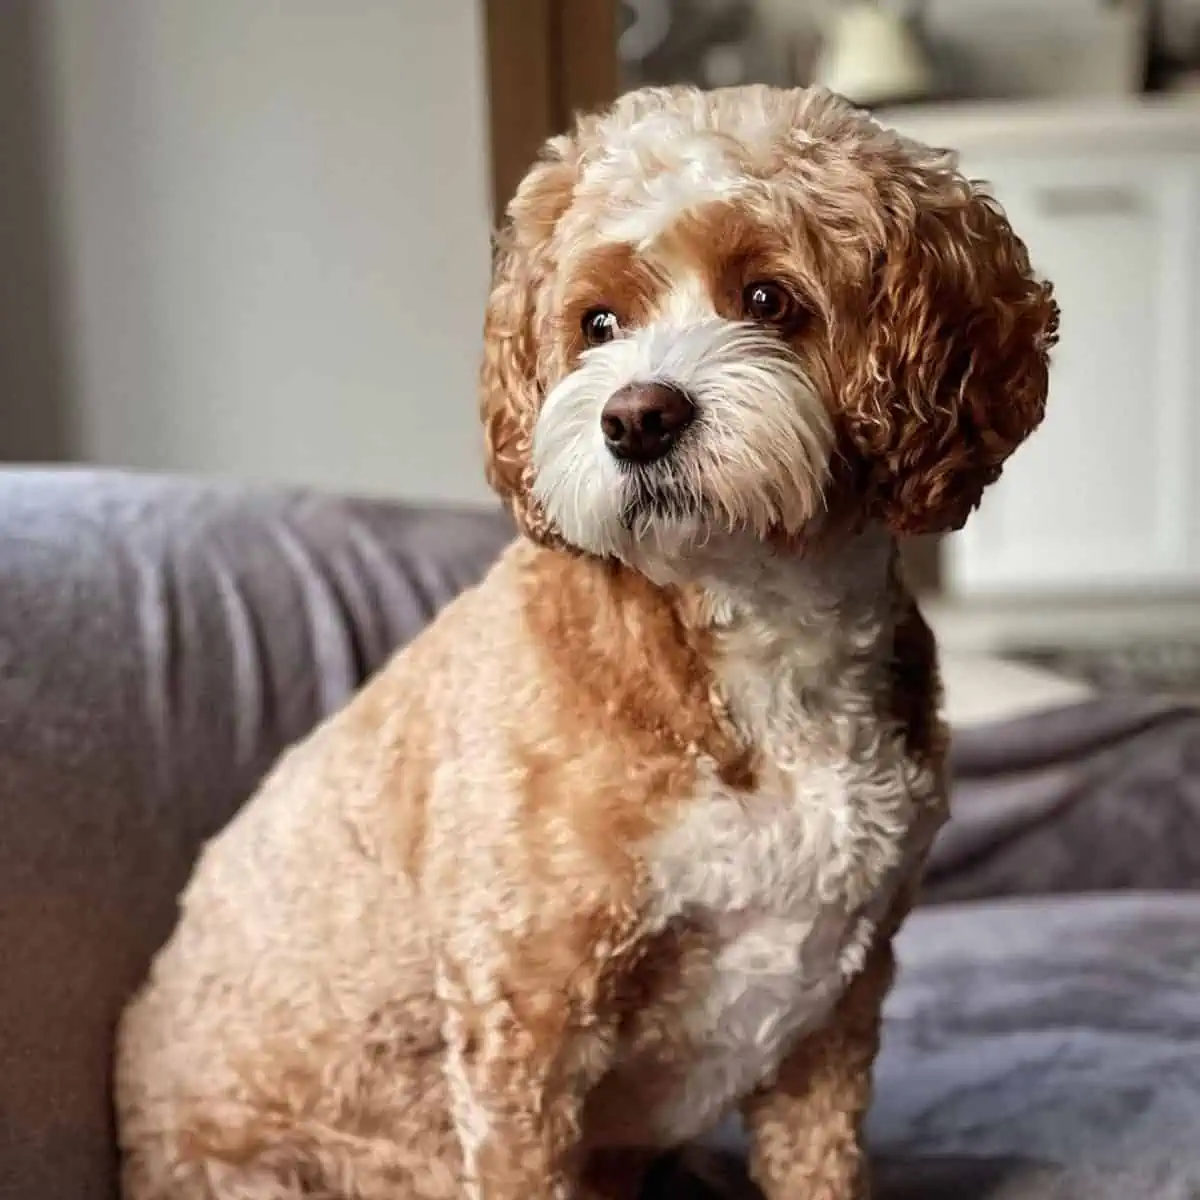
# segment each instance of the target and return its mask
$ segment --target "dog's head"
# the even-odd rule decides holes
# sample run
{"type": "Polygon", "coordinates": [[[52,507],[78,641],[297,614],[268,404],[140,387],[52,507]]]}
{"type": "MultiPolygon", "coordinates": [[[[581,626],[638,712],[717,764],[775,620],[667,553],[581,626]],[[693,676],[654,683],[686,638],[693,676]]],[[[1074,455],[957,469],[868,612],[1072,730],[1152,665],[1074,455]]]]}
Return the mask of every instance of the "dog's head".
{"type": "Polygon", "coordinates": [[[510,204],[487,315],[483,395],[490,480],[531,536],[629,560],[677,555],[723,530],[764,540],[801,538],[819,513],[850,510],[906,535],[958,528],[1043,412],[1058,309],[996,203],[957,173],[952,156],[906,141],[826,92],[747,88],[708,93],[685,89],[633,92],[603,116],[583,118],[573,134],[552,140],[510,204]]]}

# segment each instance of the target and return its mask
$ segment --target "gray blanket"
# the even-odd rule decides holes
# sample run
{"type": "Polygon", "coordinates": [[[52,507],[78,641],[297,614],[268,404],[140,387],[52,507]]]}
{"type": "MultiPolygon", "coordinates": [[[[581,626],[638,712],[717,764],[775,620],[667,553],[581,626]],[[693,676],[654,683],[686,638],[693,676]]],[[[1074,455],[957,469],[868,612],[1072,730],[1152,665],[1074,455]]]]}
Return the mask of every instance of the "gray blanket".
{"type": "Polygon", "coordinates": [[[943,902],[980,897],[1136,889],[1189,891],[1200,887],[1200,708],[1138,696],[1110,695],[1085,703],[957,733],[953,744],[954,814],[934,850],[925,886],[926,901],[943,902]]]}
{"type": "Polygon", "coordinates": [[[925,895],[942,906],[919,912],[901,935],[902,983],[892,996],[870,1132],[876,1150],[892,1167],[881,1175],[887,1200],[1177,1200],[1200,1197],[1200,759],[1200,710],[1134,696],[1113,696],[959,734],[954,745],[954,815],[934,850],[925,895]]]}
{"type": "MultiPolygon", "coordinates": [[[[1075,896],[1053,901],[1027,899],[925,911],[902,934],[903,981],[890,1000],[885,1051],[879,1064],[877,1101],[869,1124],[873,1145],[884,1159],[973,1161],[976,1170],[1004,1162],[992,1191],[959,1189],[960,1196],[1077,1196],[1082,1200],[1156,1200],[1200,1194],[1200,894],[1075,896]],[[1025,1192],[1012,1192],[1013,1177],[1027,1176],[1025,1192]],[[1019,1159],[1047,1164],[1042,1168],[1011,1165],[1019,1159]]],[[[895,1200],[907,1194],[900,1179],[895,1200]]]]}

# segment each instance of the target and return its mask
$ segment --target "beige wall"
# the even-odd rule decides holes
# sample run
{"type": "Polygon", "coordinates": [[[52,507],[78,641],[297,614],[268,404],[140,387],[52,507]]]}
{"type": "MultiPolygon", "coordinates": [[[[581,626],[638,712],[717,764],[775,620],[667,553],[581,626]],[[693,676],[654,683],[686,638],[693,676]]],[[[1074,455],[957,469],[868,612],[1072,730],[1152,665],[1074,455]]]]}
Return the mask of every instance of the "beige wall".
{"type": "Polygon", "coordinates": [[[52,124],[50,175],[57,185],[61,264],[61,343],[66,351],[73,450],[87,461],[453,499],[482,497],[474,385],[489,259],[482,30],[475,0],[103,0],[45,0],[46,85],[52,124]]]}

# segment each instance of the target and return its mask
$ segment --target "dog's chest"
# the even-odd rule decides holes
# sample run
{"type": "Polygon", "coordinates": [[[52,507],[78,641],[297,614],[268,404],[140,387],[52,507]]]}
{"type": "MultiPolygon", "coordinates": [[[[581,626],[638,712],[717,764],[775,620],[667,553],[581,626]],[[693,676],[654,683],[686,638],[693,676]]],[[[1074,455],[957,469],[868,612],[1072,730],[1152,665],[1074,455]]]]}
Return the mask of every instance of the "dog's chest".
{"type": "Polygon", "coordinates": [[[897,741],[865,736],[861,762],[850,751],[819,754],[772,767],[750,795],[731,792],[712,779],[647,853],[652,919],[661,931],[650,940],[637,1011],[630,1015],[611,1089],[616,1104],[603,1105],[619,1127],[626,1112],[639,1129],[611,1130],[616,1139],[673,1143],[690,1138],[714,1122],[734,1101],[769,1079],[796,1040],[823,1023],[862,961],[879,920],[910,860],[919,797],[897,741]]]}

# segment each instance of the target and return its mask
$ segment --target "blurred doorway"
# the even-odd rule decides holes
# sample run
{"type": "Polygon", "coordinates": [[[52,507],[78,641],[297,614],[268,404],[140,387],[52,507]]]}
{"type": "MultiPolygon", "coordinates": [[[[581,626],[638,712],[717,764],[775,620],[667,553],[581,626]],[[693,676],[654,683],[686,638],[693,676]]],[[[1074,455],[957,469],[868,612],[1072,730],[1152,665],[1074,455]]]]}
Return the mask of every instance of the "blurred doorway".
{"type": "Polygon", "coordinates": [[[574,112],[604,106],[618,93],[617,41],[619,0],[485,0],[493,198],[495,212],[499,215],[545,140],[568,127],[574,112]]]}

